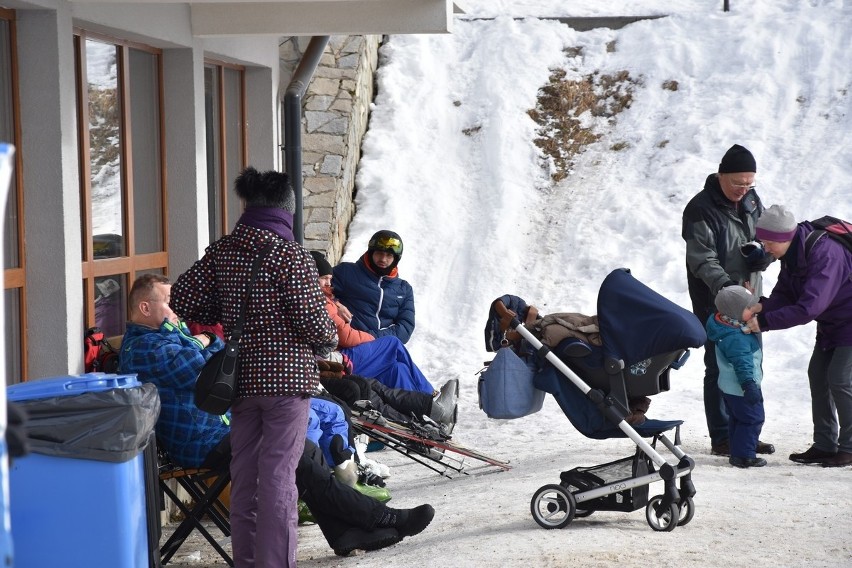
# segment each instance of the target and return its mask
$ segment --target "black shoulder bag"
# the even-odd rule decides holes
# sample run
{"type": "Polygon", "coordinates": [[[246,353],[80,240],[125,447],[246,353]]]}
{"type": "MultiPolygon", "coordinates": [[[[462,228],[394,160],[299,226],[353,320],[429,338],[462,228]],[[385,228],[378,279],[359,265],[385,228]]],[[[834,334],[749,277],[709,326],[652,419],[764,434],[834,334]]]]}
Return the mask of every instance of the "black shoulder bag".
{"type": "Polygon", "coordinates": [[[205,364],[199,373],[195,386],[195,403],[198,408],[211,414],[222,415],[230,408],[236,396],[239,371],[239,344],[243,329],[248,300],[254,286],[261,263],[267,256],[273,245],[269,245],[260,252],[253,263],[251,275],[247,290],[238,317],[224,348],[212,356],[205,364]]]}

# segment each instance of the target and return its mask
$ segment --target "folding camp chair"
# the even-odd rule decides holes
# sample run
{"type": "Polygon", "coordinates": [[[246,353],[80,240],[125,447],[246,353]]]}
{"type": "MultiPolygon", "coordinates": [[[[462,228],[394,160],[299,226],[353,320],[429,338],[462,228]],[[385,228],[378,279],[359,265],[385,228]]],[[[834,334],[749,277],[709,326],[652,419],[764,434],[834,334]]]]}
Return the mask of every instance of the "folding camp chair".
{"type": "Polygon", "coordinates": [[[183,514],[184,518],[166,542],[160,549],[161,561],[163,565],[167,564],[193,531],[198,530],[230,567],[234,565],[231,557],[211,533],[202,521],[208,517],[228,540],[231,534],[228,509],[224,504],[220,497],[231,481],[229,468],[217,469],[184,468],[174,464],[164,450],[158,449],[159,469],[159,485],[162,492],[167,495],[183,514]],[[188,505],[183,502],[168,482],[173,479],[192,498],[192,503],[188,505]]]}

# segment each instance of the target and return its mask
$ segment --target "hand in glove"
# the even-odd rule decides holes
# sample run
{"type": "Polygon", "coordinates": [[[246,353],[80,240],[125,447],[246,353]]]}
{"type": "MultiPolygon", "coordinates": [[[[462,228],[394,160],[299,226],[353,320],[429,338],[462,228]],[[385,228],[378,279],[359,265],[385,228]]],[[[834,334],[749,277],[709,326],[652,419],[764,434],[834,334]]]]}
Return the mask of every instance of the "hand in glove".
{"type": "Polygon", "coordinates": [[[746,381],[742,386],[744,393],[744,400],[750,404],[758,404],[763,402],[762,391],[755,381],[746,381]]]}
{"type": "Polygon", "coordinates": [[[317,361],[317,365],[320,371],[320,378],[342,378],[344,374],[345,368],[341,363],[321,359],[317,361]]]}
{"type": "Polygon", "coordinates": [[[740,251],[745,258],[747,266],[751,272],[757,272],[763,271],[775,260],[773,256],[766,253],[764,249],[763,244],[758,241],[752,241],[741,246],[740,251]]]}

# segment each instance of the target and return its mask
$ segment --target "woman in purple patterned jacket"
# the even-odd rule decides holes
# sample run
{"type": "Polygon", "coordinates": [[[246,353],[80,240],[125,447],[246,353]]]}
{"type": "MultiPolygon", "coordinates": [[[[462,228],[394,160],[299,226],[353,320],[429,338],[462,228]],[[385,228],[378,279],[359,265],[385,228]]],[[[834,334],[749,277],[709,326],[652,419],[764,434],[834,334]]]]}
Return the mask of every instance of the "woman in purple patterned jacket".
{"type": "Polygon", "coordinates": [[[247,206],[232,233],[209,245],[203,258],[177,279],[171,290],[171,307],[181,318],[205,324],[222,323],[226,337],[230,335],[247,291],[252,264],[260,251],[271,245],[248,298],[243,334],[240,345],[240,369],[236,401],[232,407],[231,516],[233,553],[236,565],[272,568],[296,566],[297,532],[297,494],[294,473],[304,445],[310,404],[309,394],[316,388],[319,376],[315,355],[324,356],[337,345],[336,327],[326,313],[324,296],[318,285],[315,265],[309,253],[292,238],[294,194],[287,175],[273,171],[261,173],[250,166],[237,177],[234,190],[247,206]]]}

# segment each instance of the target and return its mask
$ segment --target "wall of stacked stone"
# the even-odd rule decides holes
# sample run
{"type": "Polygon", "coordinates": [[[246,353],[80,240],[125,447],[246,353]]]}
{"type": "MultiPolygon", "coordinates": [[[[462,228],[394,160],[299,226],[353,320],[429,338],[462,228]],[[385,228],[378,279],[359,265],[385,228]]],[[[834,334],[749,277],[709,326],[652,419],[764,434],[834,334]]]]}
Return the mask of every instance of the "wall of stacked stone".
{"type": "MultiPolygon", "coordinates": [[[[332,36],[304,96],[302,123],[302,153],[304,244],[310,250],[325,251],[333,265],[338,261],[345,245],[348,226],[355,211],[354,201],[355,177],[360,156],[361,143],[368,125],[369,111],[373,96],[374,74],[377,67],[380,36],[332,36]]],[[[285,40],[280,47],[282,95],[310,40],[308,37],[293,37],[285,40]]]]}

